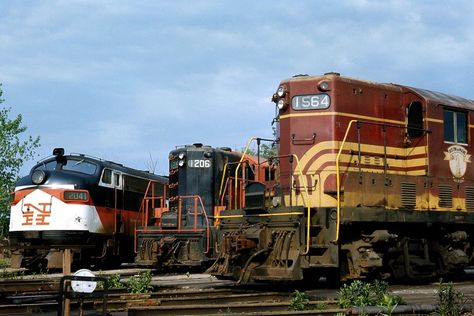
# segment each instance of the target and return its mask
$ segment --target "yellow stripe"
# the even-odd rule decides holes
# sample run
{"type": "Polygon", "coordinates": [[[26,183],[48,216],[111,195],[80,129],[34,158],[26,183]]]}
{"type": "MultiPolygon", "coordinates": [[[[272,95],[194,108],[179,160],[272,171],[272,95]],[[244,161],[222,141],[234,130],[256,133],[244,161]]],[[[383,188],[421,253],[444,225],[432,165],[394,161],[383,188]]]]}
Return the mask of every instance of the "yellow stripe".
{"type": "Polygon", "coordinates": [[[426,118],[425,120],[429,122],[438,123],[442,123],[440,124],[444,123],[443,120],[431,118],[426,118]]]}
{"type": "MultiPolygon", "coordinates": [[[[443,124],[444,122],[443,120],[430,118],[426,118],[425,120],[429,122],[443,124]]],[[[470,128],[474,128],[474,125],[470,124],[467,126],[470,128]]]]}
{"type": "Polygon", "coordinates": [[[352,118],[367,120],[378,122],[388,123],[393,124],[405,125],[406,123],[405,121],[401,121],[386,119],[379,118],[367,116],[358,115],[350,113],[338,112],[313,112],[309,113],[308,112],[304,113],[294,113],[280,116],[280,119],[292,118],[297,117],[302,117],[325,116],[342,116],[352,118]]]}
{"type": "Polygon", "coordinates": [[[215,216],[215,218],[220,219],[233,218],[252,217],[252,216],[259,217],[268,217],[279,216],[298,215],[304,215],[304,213],[300,212],[289,212],[285,213],[277,213],[265,214],[245,215],[221,215],[215,216]]]}

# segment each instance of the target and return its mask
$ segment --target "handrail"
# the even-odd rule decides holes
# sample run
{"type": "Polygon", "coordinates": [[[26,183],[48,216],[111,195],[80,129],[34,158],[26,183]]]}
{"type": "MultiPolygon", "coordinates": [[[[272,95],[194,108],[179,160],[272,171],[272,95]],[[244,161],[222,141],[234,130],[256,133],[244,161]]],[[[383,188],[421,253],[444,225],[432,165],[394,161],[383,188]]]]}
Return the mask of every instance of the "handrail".
{"type": "MultiPolygon", "coordinates": [[[[178,231],[190,231],[197,232],[197,205],[196,201],[199,201],[200,204],[202,209],[202,213],[200,215],[204,214],[204,216],[206,224],[206,249],[207,247],[205,254],[209,253],[210,247],[210,224],[208,216],[204,206],[202,200],[201,196],[197,195],[192,195],[190,196],[178,196],[179,202],[180,204],[182,199],[192,199],[196,202],[194,203],[195,211],[193,212],[194,218],[193,228],[192,230],[188,230],[178,229],[178,231]]],[[[179,218],[179,223],[181,222],[181,218],[179,218]]]]}
{"type": "Polygon", "coordinates": [[[219,192],[219,199],[220,199],[222,192],[224,181],[227,169],[227,167],[229,163],[227,161],[224,165],[224,167],[222,175],[220,187],[219,192]]]}
{"type": "MultiPolygon", "coordinates": [[[[147,187],[145,191],[144,197],[142,200],[140,208],[136,218],[135,225],[136,227],[136,224],[142,212],[148,211],[145,207],[146,200],[149,200],[148,195],[150,188],[152,185],[154,190],[154,184],[154,183],[158,183],[157,181],[153,180],[149,180],[147,187]]],[[[141,218],[141,222],[142,226],[146,224],[146,218],[147,216],[141,218]]],[[[161,198],[165,198],[160,196],[155,198],[153,190],[151,198],[154,199],[161,198]]],[[[164,194],[166,194],[166,185],[164,185],[164,194]]],[[[163,206],[163,202],[159,205],[163,206]]]]}
{"type": "MultiPolygon", "coordinates": [[[[194,219],[193,228],[189,229],[184,229],[180,228],[181,226],[181,217],[178,213],[178,216],[177,220],[179,221],[178,229],[174,230],[166,229],[166,232],[184,233],[189,232],[197,232],[204,231],[197,228],[197,215],[203,215],[206,223],[206,229],[205,227],[206,235],[206,249],[205,254],[208,254],[210,250],[210,221],[206,211],[201,197],[197,195],[190,196],[177,196],[178,201],[179,205],[183,199],[194,199],[195,202],[194,205],[196,212],[189,212],[189,214],[194,215],[194,219]],[[198,200],[203,212],[199,213],[197,211],[197,205],[196,201],[198,200]]],[[[162,233],[163,229],[162,228],[158,229],[149,229],[147,226],[143,229],[137,229],[135,224],[135,236],[134,249],[136,254],[136,242],[137,244],[136,236],[137,232],[148,232],[150,231],[155,232],[157,231],[162,233]]]]}
{"type": "MultiPolygon", "coordinates": [[[[226,189],[228,185],[229,179],[235,179],[231,177],[226,177],[226,170],[229,164],[230,165],[237,165],[246,164],[250,165],[250,160],[245,160],[241,162],[226,162],[224,165],[223,173],[222,174],[220,187],[219,192],[219,201],[221,201],[221,205],[222,204],[225,194],[226,189]],[[224,183],[224,179],[226,179],[225,184],[224,183]]],[[[230,202],[229,208],[233,207],[232,206],[232,201],[228,201],[230,202]]],[[[237,182],[237,180],[239,178],[235,178],[237,182]]]]}
{"type": "MultiPolygon", "coordinates": [[[[233,180],[240,181],[242,185],[242,186],[250,184],[260,182],[257,180],[251,180],[247,179],[243,180],[240,178],[228,177],[226,183],[224,187],[224,194],[228,189],[230,184],[231,187],[233,180]]],[[[245,195],[244,195],[240,197],[240,202],[243,208],[244,206],[245,208],[245,201],[246,203],[245,195]]],[[[232,209],[231,207],[232,201],[234,198],[231,196],[230,195],[228,209],[232,209]]],[[[224,199],[225,195],[223,195],[220,199],[220,205],[224,205],[224,199]]],[[[236,197],[235,197],[236,200],[238,198],[236,197]]]]}
{"type": "MultiPolygon", "coordinates": [[[[154,187],[155,183],[160,183],[155,180],[149,180],[147,187],[138,212],[134,223],[134,252],[137,253],[137,232],[140,230],[137,230],[137,223],[140,222],[142,227],[145,227],[145,231],[147,230],[148,208],[148,200],[151,200],[148,196],[149,191],[151,185],[152,189],[152,194],[151,198],[153,201],[157,199],[161,200],[160,207],[162,207],[165,205],[166,189],[167,185],[163,183],[164,187],[164,196],[154,197],[154,187]],[[144,215],[141,213],[145,213],[144,215]]],[[[154,201],[153,204],[154,207],[154,201]]]]}
{"type": "MultiPolygon", "coordinates": [[[[243,162],[250,146],[252,142],[253,141],[258,139],[258,137],[251,137],[247,143],[246,147],[238,164],[235,171],[235,186],[234,188],[235,196],[237,196],[238,190],[238,185],[237,181],[238,175],[238,171],[242,162],[243,162]]],[[[235,201],[235,206],[236,210],[238,208],[237,203],[237,198],[235,201]]]]}
{"type": "MultiPolygon", "coordinates": [[[[306,247],[305,251],[302,255],[306,255],[309,253],[310,245],[310,241],[311,235],[310,230],[311,220],[309,192],[308,191],[306,178],[304,176],[301,167],[299,159],[296,154],[291,154],[292,157],[296,159],[297,165],[300,175],[303,179],[307,202],[307,226],[306,243],[306,247]]],[[[291,194],[293,194],[293,189],[292,187],[290,195],[291,194]]]]}
{"type": "Polygon", "coordinates": [[[337,211],[336,222],[336,236],[334,242],[338,242],[339,237],[340,221],[340,181],[339,164],[339,160],[350,129],[353,123],[358,122],[360,122],[357,120],[351,120],[346,130],[341,146],[339,147],[339,151],[336,157],[336,180],[337,202],[337,206],[336,213],[337,211]]]}
{"type": "MultiPolygon", "coordinates": [[[[220,197],[219,202],[220,200],[220,205],[224,205],[224,200],[225,194],[223,194],[221,195],[223,196],[219,195],[220,197]]],[[[233,178],[232,177],[228,177],[225,182],[224,188],[226,188],[227,188],[229,184],[229,180],[233,178]]],[[[226,189],[223,191],[225,192],[226,189]]],[[[230,202],[232,201],[228,201],[230,202]]],[[[232,203],[228,203],[230,204],[232,203]]]]}

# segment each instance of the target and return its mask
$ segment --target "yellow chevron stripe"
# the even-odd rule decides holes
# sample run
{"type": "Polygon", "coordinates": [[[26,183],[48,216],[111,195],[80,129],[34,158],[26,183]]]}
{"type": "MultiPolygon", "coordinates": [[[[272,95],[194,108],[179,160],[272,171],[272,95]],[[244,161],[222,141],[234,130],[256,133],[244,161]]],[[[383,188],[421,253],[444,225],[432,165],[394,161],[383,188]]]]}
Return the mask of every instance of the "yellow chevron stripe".
{"type": "MultiPolygon", "coordinates": [[[[422,158],[410,159],[410,156],[422,155],[426,153],[426,149],[425,146],[420,146],[411,148],[387,147],[387,155],[397,155],[403,158],[409,159],[410,164],[416,165],[420,163],[419,159],[423,159],[423,165],[427,164],[426,158],[422,158]]],[[[319,151],[330,149],[337,150],[339,146],[339,142],[331,141],[317,143],[307,151],[305,153],[301,159],[302,168],[306,169],[309,162],[319,151]]],[[[321,165],[329,161],[335,161],[337,154],[335,153],[329,153],[323,155],[314,161],[311,166],[311,170],[318,170],[313,168],[321,165]],[[331,158],[321,158],[322,156],[326,156],[332,154],[331,158]]],[[[368,152],[380,155],[384,154],[384,146],[361,144],[361,151],[368,152]]],[[[346,143],[345,148],[347,150],[352,150],[356,152],[358,151],[358,143],[346,143]]],[[[398,162],[402,163],[404,161],[391,158],[388,159],[389,165],[394,164],[398,166],[398,162]]],[[[348,162],[347,157],[343,162],[348,162]]]]}
{"type": "MultiPolygon", "coordinates": [[[[407,161],[388,158],[387,161],[389,167],[387,172],[393,174],[409,174],[422,172],[423,175],[425,172],[425,168],[427,165],[427,158],[417,158],[407,161]],[[407,171],[399,170],[395,171],[390,169],[390,167],[401,168],[423,168],[423,170],[413,170],[407,171]]],[[[330,162],[335,163],[337,155],[336,153],[328,153],[323,155],[322,155],[312,163],[306,173],[309,174],[315,174],[321,172],[321,168],[325,163],[330,162]]],[[[340,158],[341,163],[353,163],[359,158],[348,154],[343,154],[340,158]]],[[[366,165],[360,168],[363,171],[368,171],[377,173],[384,171],[379,168],[372,168],[366,165]]],[[[323,170],[330,170],[335,172],[335,165],[326,166],[323,170]]],[[[350,166],[349,169],[357,171],[359,170],[359,166],[350,166]]],[[[373,164],[373,167],[378,167],[383,166],[382,164],[373,164]]],[[[299,172],[295,172],[294,175],[299,175],[299,172]]],[[[383,159],[380,159],[381,163],[383,163],[383,159]]]]}

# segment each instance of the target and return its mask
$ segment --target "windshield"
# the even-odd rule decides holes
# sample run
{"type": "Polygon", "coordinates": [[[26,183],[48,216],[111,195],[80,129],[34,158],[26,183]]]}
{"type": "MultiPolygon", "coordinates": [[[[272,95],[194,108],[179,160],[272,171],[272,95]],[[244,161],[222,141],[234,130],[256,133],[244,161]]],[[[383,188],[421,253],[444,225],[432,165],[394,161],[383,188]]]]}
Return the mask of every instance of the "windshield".
{"type": "Polygon", "coordinates": [[[37,166],[34,170],[50,170],[48,171],[57,170],[64,170],[93,175],[97,169],[97,165],[83,159],[78,158],[64,157],[64,159],[59,163],[55,160],[44,162],[37,166]]]}
{"type": "Polygon", "coordinates": [[[65,163],[62,167],[63,170],[73,171],[92,175],[96,172],[97,166],[97,165],[90,162],[86,161],[83,159],[74,159],[68,158],[65,163]]]}

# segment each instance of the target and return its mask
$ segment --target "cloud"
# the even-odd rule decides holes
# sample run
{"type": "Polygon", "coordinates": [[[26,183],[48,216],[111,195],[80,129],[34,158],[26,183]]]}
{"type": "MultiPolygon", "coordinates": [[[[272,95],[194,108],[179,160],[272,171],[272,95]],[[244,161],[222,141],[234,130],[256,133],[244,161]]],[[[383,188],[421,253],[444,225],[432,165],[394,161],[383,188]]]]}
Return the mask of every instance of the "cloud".
{"type": "Polygon", "coordinates": [[[331,71],[367,80],[400,83],[474,98],[470,84],[474,67],[473,3],[467,0],[448,4],[442,1],[374,0],[349,0],[334,2],[306,1],[244,1],[238,2],[202,1],[190,3],[186,1],[79,1],[49,0],[25,2],[9,1],[2,2],[2,17],[0,21],[0,75],[8,105],[24,115],[25,123],[32,133],[42,136],[42,153],[48,154],[57,143],[73,150],[111,158],[119,162],[141,166],[151,153],[158,155],[162,166],[166,166],[167,152],[175,146],[195,142],[201,142],[219,146],[242,147],[250,136],[270,137],[274,106],[270,100],[280,81],[298,73],[319,74],[331,71]]]}

